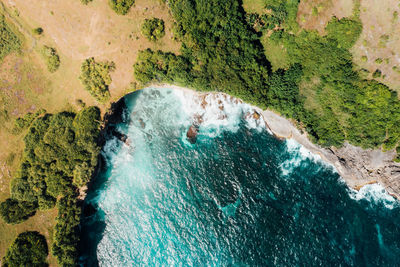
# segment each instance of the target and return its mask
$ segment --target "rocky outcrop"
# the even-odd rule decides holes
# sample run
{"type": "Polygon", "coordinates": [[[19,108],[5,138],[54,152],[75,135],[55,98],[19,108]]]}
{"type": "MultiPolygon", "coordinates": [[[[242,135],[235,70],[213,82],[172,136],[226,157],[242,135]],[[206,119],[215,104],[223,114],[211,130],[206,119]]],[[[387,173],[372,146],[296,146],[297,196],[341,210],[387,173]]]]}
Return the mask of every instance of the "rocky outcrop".
{"type": "Polygon", "coordinates": [[[281,138],[292,138],[309,150],[313,153],[320,155],[322,159],[332,164],[350,188],[358,190],[364,185],[374,183],[378,183],[385,187],[389,193],[400,200],[400,164],[393,161],[396,154],[394,150],[384,152],[378,149],[364,149],[345,143],[343,147],[339,148],[323,148],[311,142],[308,138],[306,133],[300,132],[292,122],[271,111],[261,111],[267,126],[276,137],[281,138]]]}
{"type": "Polygon", "coordinates": [[[197,139],[197,135],[198,133],[199,127],[195,125],[191,125],[191,126],[187,132],[187,137],[188,141],[192,144],[196,143],[197,139]]]}
{"type": "Polygon", "coordinates": [[[377,149],[373,150],[371,149],[365,150],[346,143],[344,146],[338,149],[336,148],[326,149],[326,153],[331,153],[336,160],[335,165],[341,175],[351,187],[358,189],[364,185],[375,182],[382,184],[386,189],[387,191],[398,199],[400,199],[400,163],[393,162],[393,158],[397,155],[394,150],[386,152],[377,149]]]}

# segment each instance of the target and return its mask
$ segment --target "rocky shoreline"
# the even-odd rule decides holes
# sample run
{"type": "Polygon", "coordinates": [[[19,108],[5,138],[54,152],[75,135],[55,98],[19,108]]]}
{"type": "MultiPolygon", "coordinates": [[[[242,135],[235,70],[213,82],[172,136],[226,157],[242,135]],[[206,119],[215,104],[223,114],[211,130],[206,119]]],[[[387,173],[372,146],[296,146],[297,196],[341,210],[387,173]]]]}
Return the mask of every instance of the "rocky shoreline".
{"type": "MultiPolygon", "coordinates": [[[[347,143],[341,148],[323,148],[311,142],[305,133],[301,132],[293,122],[270,110],[262,110],[257,107],[251,106],[254,112],[248,115],[257,120],[262,117],[267,127],[274,136],[281,139],[293,139],[312,153],[320,156],[326,162],[332,165],[340,175],[349,187],[355,190],[360,190],[364,185],[377,183],[383,186],[390,195],[400,200],[400,163],[393,162],[396,152],[393,150],[385,152],[378,149],[363,149],[347,143]]],[[[118,122],[121,118],[122,111],[125,107],[124,98],[122,98],[112,105],[104,120],[102,135],[107,134],[112,134],[118,137],[118,133],[112,133],[113,128],[112,125],[118,122]]],[[[210,92],[199,92],[191,89],[168,84],[157,84],[148,86],[149,87],[162,89],[169,88],[179,90],[190,95],[196,95],[200,100],[200,105],[203,109],[207,108],[205,96],[212,94],[216,95],[222,93],[210,92]]],[[[194,116],[193,121],[193,125],[188,129],[187,136],[189,143],[196,143],[197,134],[202,121],[201,116],[194,116]]],[[[228,95],[224,94],[227,99],[233,99],[238,103],[243,103],[243,101],[228,95]]],[[[124,142],[130,141],[123,136],[119,139],[124,142]]],[[[223,108],[219,103],[219,109],[223,108]]]]}
{"type": "Polygon", "coordinates": [[[378,183],[384,187],[390,194],[400,200],[400,164],[392,161],[396,154],[394,150],[383,152],[378,149],[363,149],[347,143],[341,148],[323,148],[311,142],[308,138],[306,133],[301,133],[292,122],[269,110],[261,111],[265,121],[272,133],[279,138],[292,138],[302,145],[311,152],[315,154],[320,155],[323,160],[332,164],[350,188],[358,190],[365,185],[374,183],[378,183]]]}
{"type": "MultiPolygon", "coordinates": [[[[400,200],[400,164],[393,161],[397,152],[393,150],[384,152],[379,149],[364,149],[345,143],[343,147],[339,148],[323,148],[311,142],[305,133],[301,132],[291,121],[270,110],[262,110],[257,107],[251,106],[257,114],[261,114],[267,127],[275,137],[283,139],[293,139],[312,153],[320,156],[326,162],[334,166],[336,170],[350,188],[358,191],[364,186],[370,184],[377,183],[383,186],[390,195],[400,200]]],[[[202,100],[206,94],[218,94],[215,92],[202,93],[188,88],[165,84],[148,86],[155,88],[171,88],[198,95],[202,100]]],[[[188,137],[193,138],[198,129],[188,132],[188,137]]],[[[243,101],[235,98],[238,102],[242,103],[243,101]]],[[[227,99],[233,96],[226,95],[227,99]]],[[[205,108],[204,102],[202,105],[205,108]]],[[[199,125],[195,124],[196,128],[199,125]]]]}

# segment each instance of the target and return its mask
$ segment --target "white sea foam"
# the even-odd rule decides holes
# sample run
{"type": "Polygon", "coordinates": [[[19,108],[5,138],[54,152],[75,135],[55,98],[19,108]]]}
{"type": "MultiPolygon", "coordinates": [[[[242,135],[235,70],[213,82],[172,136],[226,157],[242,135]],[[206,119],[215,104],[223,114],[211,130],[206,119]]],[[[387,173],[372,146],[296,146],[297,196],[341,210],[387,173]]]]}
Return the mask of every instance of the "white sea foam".
{"type": "Polygon", "coordinates": [[[259,131],[265,129],[265,123],[261,116],[262,115],[253,115],[257,114],[254,108],[238,99],[232,97],[222,93],[210,93],[201,95],[194,92],[183,90],[173,90],[174,94],[179,98],[182,105],[182,111],[194,121],[189,121],[189,124],[196,122],[200,123],[200,130],[201,134],[205,134],[211,137],[215,137],[219,135],[224,131],[238,132],[240,126],[240,122],[245,119],[247,128],[256,129],[259,131]]]}
{"type": "Polygon", "coordinates": [[[373,183],[375,184],[369,184],[364,186],[358,191],[351,189],[349,189],[349,194],[351,198],[358,201],[362,199],[365,199],[371,202],[378,204],[383,204],[386,208],[391,209],[400,204],[396,201],[396,199],[395,198],[388,194],[384,187],[377,183],[373,183]]]}
{"type": "Polygon", "coordinates": [[[302,162],[308,159],[314,162],[317,162],[325,167],[331,168],[332,170],[336,172],[335,168],[329,163],[325,161],[318,155],[313,153],[293,139],[286,139],[286,147],[287,151],[292,157],[283,162],[280,166],[281,170],[283,176],[286,176],[293,172],[294,169],[300,166],[302,162]]]}

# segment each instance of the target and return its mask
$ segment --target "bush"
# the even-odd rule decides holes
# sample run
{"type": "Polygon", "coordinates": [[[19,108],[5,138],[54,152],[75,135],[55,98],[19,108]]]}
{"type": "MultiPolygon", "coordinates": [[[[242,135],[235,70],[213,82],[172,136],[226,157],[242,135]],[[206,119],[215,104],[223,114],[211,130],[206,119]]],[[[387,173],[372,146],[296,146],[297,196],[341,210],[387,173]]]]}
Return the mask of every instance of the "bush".
{"type": "Polygon", "coordinates": [[[5,256],[3,260],[2,266],[6,267],[23,266],[35,266],[39,267],[44,266],[49,266],[46,259],[48,254],[48,248],[45,237],[37,232],[32,231],[28,231],[20,234],[18,236],[13,242],[7,250],[5,256]]]}
{"type": "Polygon", "coordinates": [[[115,69],[115,66],[113,62],[96,62],[93,57],[85,60],[81,67],[81,74],[80,78],[87,91],[100,102],[105,102],[109,99],[110,95],[108,88],[112,81],[111,77],[109,73],[115,69]]]}
{"type": "Polygon", "coordinates": [[[60,64],[60,60],[58,55],[55,49],[47,46],[44,46],[43,51],[42,49],[42,54],[45,59],[47,67],[49,72],[53,73],[54,72],[59,68],[60,64]]]}
{"type": "Polygon", "coordinates": [[[7,24],[3,15],[0,15],[0,60],[2,60],[5,56],[14,51],[16,51],[20,50],[21,46],[21,42],[20,40],[7,24]]]}
{"type": "Polygon", "coordinates": [[[372,76],[374,79],[382,77],[382,72],[378,69],[376,70],[375,71],[372,75],[372,76]]]}
{"type": "Polygon", "coordinates": [[[40,27],[33,29],[33,33],[37,35],[41,35],[43,33],[43,29],[40,27]]]}
{"type": "Polygon", "coordinates": [[[109,4],[112,9],[118,14],[123,15],[127,14],[129,10],[134,3],[134,0],[109,0],[109,4]]]}
{"type": "Polygon", "coordinates": [[[78,114],[63,112],[56,114],[47,114],[37,118],[31,123],[27,133],[24,138],[25,147],[21,165],[11,183],[11,198],[0,204],[0,216],[8,223],[14,224],[22,222],[34,214],[37,209],[46,210],[54,207],[58,198],[58,214],[54,231],[54,248],[53,253],[57,258],[61,266],[75,266],[78,254],[76,246],[79,239],[80,206],[76,193],[79,187],[85,186],[92,176],[97,165],[98,155],[100,151],[98,140],[100,133],[100,110],[96,107],[89,107],[81,110],[78,114]]]}
{"type": "Polygon", "coordinates": [[[81,207],[77,199],[77,196],[73,194],[68,194],[68,195],[60,199],[57,204],[58,214],[56,218],[56,224],[54,230],[54,241],[52,247],[52,252],[57,259],[59,266],[78,266],[77,263],[79,254],[78,250],[78,246],[80,235],[80,225],[81,207]]]}
{"type": "Polygon", "coordinates": [[[86,5],[94,0],[81,0],[82,3],[86,5]]]}
{"type": "Polygon", "coordinates": [[[28,128],[35,119],[46,112],[44,109],[40,109],[34,113],[30,113],[30,112],[26,114],[22,117],[17,118],[14,123],[14,126],[12,131],[14,134],[18,134],[19,133],[23,130],[28,128]]]}
{"type": "Polygon", "coordinates": [[[0,215],[4,221],[8,224],[17,224],[22,222],[26,220],[30,217],[34,215],[38,206],[37,207],[37,203],[33,202],[21,201],[9,198],[8,199],[0,204],[0,215]]]}
{"type": "Polygon", "coordinates": [[[333,17],[326,27],[326,30],[328,34],[329,38],[333,38],[337,40],[338,43],[341,48],[349,49],[354,45],[362,31],[362,25],[360,21],[352,19],[344,18],[340,19],[333,17]]]}
{"type": "Polygon", "coordinates": [[[164,26],[164,22],[162,19],[154,18],[152,19],[145,19],[144,23],[142,24],[141,31],[144,36],[149,40],[152,41],[156,41],[162,38],[165,34],[164,26]]]}

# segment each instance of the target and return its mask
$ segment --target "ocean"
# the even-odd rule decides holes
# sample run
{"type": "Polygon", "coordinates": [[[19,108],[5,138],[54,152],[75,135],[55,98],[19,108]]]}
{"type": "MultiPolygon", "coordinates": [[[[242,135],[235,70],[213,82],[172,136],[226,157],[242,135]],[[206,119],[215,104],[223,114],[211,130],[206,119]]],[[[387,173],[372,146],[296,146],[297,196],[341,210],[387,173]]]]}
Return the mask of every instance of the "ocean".
{"type": "Polygon", "coordinates": [[[268,131],[263,121],[251,106],[223,94],[198,95],[190,92],[171,88],[147,88],[124,97],[126,107],[122,113],[120,122],[112,126],[119,135],[109,134],[102,151],[104,166],[90,188],[85,204],[94,210],[82,218],[81,263],[85,266],[400,266],[400,204],[377,184],[365,186],[358,192],[348,188],[334,168],[291,139],[279,140],[268,131]],[[196,134],[191,138],[187,137],[190,128],[196,134]],[[124,143],[121,136],[128,138],[124,143]]]}

